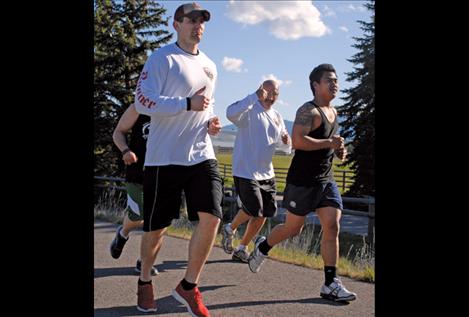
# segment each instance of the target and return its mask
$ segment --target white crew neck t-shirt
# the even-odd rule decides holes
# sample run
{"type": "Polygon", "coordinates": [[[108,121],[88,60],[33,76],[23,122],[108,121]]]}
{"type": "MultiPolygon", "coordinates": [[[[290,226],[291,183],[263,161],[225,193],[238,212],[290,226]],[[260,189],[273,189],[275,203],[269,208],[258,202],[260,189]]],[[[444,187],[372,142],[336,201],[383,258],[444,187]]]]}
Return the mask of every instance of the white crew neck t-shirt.
{"type": "MultiPolygon", "coordinates": [[[[276,147],[283,144],[281,135],[287,131],[282,117],[278,111],[272,108],[266,110],[259,102],[256,93],[254,93],[231,105],[227,109],[227,118],[237,126],[238,130],[235,141],[233,156],[233,175],[247,179],[264,180],[275,177],[272,160],[276,147]]],[[[291,152],[291,147],[284,152],[291,152]]]]}
{"type": "Polygon", "coordinates": [[[145,166],[182,165],[186,166],[193,165],[209,159],[216,159],[210,137],[208,133],[208,121],[214,116],[213,112],[214,100],[213,96],[217,74],[216,64],[201,51],[196,55],[188,54],[174,43],[156,50],[146,61],[137,85],[135,100],[136,111],[151,117],[145,160],[145,166]],[[187,111],[187,98],[192,96],[203,87],[205,88],[203,95],[212,100],[207,111],[187,111]]]}

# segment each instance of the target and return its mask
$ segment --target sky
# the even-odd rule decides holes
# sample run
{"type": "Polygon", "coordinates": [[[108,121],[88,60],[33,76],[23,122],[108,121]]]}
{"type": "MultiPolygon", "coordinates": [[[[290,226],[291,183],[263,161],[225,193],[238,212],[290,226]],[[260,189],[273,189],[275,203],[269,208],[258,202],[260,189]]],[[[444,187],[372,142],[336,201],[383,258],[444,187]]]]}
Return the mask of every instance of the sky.
{"type": "MultiPolygon", "coordinates": [[[[353,71],[353,64],[346,61],[359,51],[351,46],[357,42],[351,37],[364,37],[357,20],[370,22],[373,13],[364,7],[365,1],[306,1],[196,1],[212,14],[210,21],[206,22],[205,31],[199,47],[217,66],[218,76],[215,93],[215,106],[214,111],[224,126],[231,124],[226,117],[226,108],[231,104],[254,92],[265,79],[277,79],[280,84],[280,94],[274,106],[286,120],[294,121],[296,110],[302,105],[313,98],[308,77],[313,68],[322,63],[330,63],[335,67],[339,81],[339,90],[354,87],[356,83],[346,81],[345,73],[353,71]]],[[[168,30],[174,33],[172,42],[176,41],[177,35],[172,25],[174,12],[178,6],[190,1],[158,1],[166,10],[166,16],[171,18],[168,30]]],[[[332,105],[339,106],[344,103],[340,98],[345,95],[340,91],[332,105]]]]}

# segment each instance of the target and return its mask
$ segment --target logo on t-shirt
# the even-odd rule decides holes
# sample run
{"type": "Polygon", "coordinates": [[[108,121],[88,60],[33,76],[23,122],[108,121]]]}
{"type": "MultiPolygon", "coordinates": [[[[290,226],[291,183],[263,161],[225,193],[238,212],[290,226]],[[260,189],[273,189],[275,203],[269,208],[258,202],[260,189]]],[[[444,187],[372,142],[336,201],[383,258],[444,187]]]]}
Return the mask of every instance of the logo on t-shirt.
{"type": "Polygon", "coordinates": [[[210,80],[213,80],[214,78],[214,76],[210,69],[211,68],[205,67],[203,69],[205,73],[207,76],[208,78],[209,76],[210,80]]]}
{"type": "Polygon", "coordinates": [[[142,127],[142,138],[146,140],[148,138],[150,122],[145,123],[142,127]]]}

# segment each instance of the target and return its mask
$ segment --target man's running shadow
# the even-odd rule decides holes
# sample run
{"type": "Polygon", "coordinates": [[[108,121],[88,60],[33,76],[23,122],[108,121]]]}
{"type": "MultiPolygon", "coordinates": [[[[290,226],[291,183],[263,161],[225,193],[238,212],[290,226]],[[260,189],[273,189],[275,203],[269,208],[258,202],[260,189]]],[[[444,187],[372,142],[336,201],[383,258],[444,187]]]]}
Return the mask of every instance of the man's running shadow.
{"type": "MultiPolygon", "coordinates": [[[[99,308],[94,310],[94,317],[101,317],[110,316],[117,317],[132,316],[137,315],[148,316],[148,313],[144,313],[137,310],[136,305],[130,306],[124,306],[103,308],[99,308]]],[[[159,315],[173,313],[187,313],[187,309],[175,299],[171,296],[173,295],[169,295],[164,297],[156,299],[157,309],[156,315],[159,315]]],[[[236,286],[237,285],[215,285],[211,286],[203,286],[198,289],[202,292],[207,291],[212,291],[220,288],[236,286]]]]}
{"type": "MultiPolygon", "coordinates": [[[[94,279],[99,278],[113,276],[120,276],[139,275],[136,271],[134,266],[130,267],[121,267],[99,268],[94,268],[94,279]]],[[[183,270],[187,268],[187,261],[164,261],[161,263],[156,263],[156,267],[160,273],[171,270],[183,270]]]]}
{"type": "MultiPolygon", "coordinates": [[[[302,299],[280,300],[268,300],[233,302],[223,304],[207,305],[207,308],[211,311],[230,308],[271,305],[282,305],[291,303],[312,304],[320,305],[341,306],[348,305],[348,302],[336,302],[327,300],[320,298],[306,298],[302,299]]],[[[137,310],[136,305],[126,306],[94,309],[94,317],[99,317],[112,316],[119,317],[139,315],[148,315],[148,313],[143,313],[137,310]]],[[[187,309],[170,295],[156,299],[157,307],[156,315],[160,315],[174,313],[187,313],[187,309]]],[[[219,285],[215,286],[207,286],[199,288],[201,292],[213,290],[224,287],[237,286],[235,285],[219,285]]]]}

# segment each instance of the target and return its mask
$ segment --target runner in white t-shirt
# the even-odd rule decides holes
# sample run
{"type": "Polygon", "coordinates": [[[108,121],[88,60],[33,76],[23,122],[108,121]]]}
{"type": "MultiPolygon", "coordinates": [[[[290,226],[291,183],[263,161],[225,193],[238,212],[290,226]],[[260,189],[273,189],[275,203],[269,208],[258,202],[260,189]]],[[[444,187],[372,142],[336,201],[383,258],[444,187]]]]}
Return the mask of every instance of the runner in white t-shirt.
{"type": "Polygon", "coordinates": [[[272,160],[276,147],[282,144],[287,146],[286,152],[291,153],[291,142],[282,117],[279,112],[272,107],[278,97],[279,91],[279,84],[273,80],[266,80],[256,92],[231,105],[227,109],[227,118],[236,125],[238,130],[235,142],[233,157],[233,175],[238,199],[239,211],[232,221],[224,225],[221,230],[223,238],[222,243],[225,252],[229,254],[233,253],[233,260],[247,262],[249,254],[247,248],[249,243],[261,229],[267,217],[274,217],[277,210],[276,199],[276,186],[274,170],[272,160]],[[232,242],[234,234],[238,226],[248,221],[247,227],[240,244],[234,252],[232,242]]]}
{"type": "Polygon", "coordinates": [[[189,246],[189,256],[185,276],[173,292],[173,296],[186,307],[193,316],[209,316],[208,310],[203,303],[201,294],[197,286],[202,269],[211,250],[221,218],[222,183],[210,136],[218,134],[221,128],[220,121],[213,113],[213,96],[217,74],[216,66],[198,47],[205,28],[205,22],[210,20],[210,13],[195,2],[178,6],[174,16],[173,26],[177,33],[177,42],[163,47],[154,52],[146,62],[137,85],[135,100],[136,111],[151,117],[145,160],[144,181],[144,223],[141,250],[142,266],[138,286],[138,310],[145,312],[156,311],[156,307],[150,271],[156,257],[156,252],[162,242],[162,237],[173,219],[179,218],[182,190],[185,194],[189,221],[200,221],[193,233],[189,246]]]}

